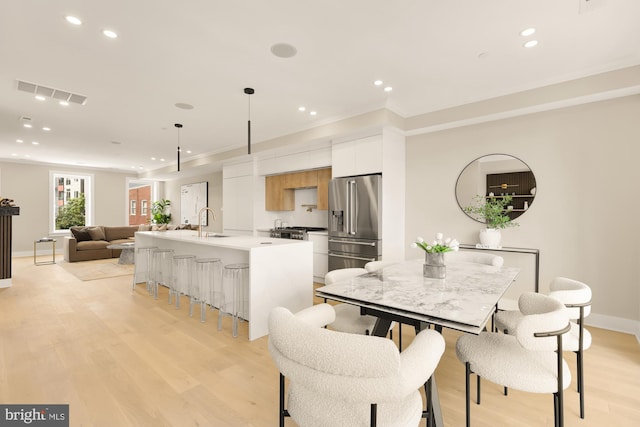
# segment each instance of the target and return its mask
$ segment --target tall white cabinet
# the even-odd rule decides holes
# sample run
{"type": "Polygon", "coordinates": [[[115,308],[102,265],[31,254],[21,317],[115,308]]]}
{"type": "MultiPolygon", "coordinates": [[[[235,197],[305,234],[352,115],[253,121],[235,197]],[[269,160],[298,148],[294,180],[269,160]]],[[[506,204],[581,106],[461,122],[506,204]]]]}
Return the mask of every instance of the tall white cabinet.
{"type": "Polygon", "coordinates": [[[254,162],[251,160],[247,162],[223,165],[223,231],[236,234],[253,234],[254,196],[256,189],[254,171],[254,162]]]}

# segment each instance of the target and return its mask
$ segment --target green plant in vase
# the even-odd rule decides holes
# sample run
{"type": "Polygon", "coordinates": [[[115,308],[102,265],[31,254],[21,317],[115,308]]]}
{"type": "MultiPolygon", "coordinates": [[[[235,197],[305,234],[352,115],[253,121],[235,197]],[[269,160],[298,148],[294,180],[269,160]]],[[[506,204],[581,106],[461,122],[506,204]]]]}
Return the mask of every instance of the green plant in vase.
{"type": "Polygon", "coordinates": [[[480,240],[482,245],[487,247],[494,248],[500,247],[501,234],[499,230],[520,225],[512,220],[508,214],[509,211],[507,207],[511,205],[513,197],[509,195],[503,196],[485,196],[477,195],[474,197],[475,205],[464,207],[463,210],[479,221],[486,223],[486,230],[480,231],[480,240]]]}
{"type": "Polygon", "coordinates": [[[171,220],[171,213],[166,213],[166,209],[170,207],[171,203],[168,199],[161,199],[163,200],[153,201],[151,209],[151,222],[155,224],[169,224],[171,220]]]}

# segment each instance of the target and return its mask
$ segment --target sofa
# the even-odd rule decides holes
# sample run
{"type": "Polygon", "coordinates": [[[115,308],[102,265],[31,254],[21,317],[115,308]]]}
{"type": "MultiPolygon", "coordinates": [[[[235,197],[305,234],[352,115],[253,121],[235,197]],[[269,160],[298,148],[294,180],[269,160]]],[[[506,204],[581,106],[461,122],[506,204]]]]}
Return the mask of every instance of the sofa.
{"type": "Polygon", "coordinates": [[[131,242],[135,242],[135,232],[140,231],[159,231],[182,230],[197,230],[197,226],[189,224],[174,225],[172,224],[146,224],[142,225],[120,226],[74,226],[70,228],[71,235],[64,238],[64,259],[69,262],[84,261],[102,259],[115,258],[119,257],[121,253],[121,249],[107,249],[108,245],[131,242]]]}
{"type": "Polygon", "coordinates": [[[135,232],[139,230],[139,225],[132,226],[102,226],[70,227],[71,235],[64,238],[64,260],[70,262],[84,261],[100,259],[116,258],[120,256],[121,250],[117,249],[107,249],[108,245],[132,242],[135,240],[135,232]]]}

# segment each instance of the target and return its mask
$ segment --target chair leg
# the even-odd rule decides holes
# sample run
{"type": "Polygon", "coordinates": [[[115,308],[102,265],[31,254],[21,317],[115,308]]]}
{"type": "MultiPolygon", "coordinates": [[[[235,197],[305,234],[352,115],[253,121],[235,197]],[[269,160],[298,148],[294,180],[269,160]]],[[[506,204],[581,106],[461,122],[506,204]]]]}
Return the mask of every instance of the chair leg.
{"type": "Polygon", "coordinates": [[[289,417],[289,413],[285,408],[285,379],[284,374],[280,373],[279,399],[279,427],[285,427],[285,417],[289,417]]]}
{"type": "Polygon", "coordinates": [[[558,394],[556,393],[553,394],[554,404],[554,427],[559,427],[559,418],[558,399],[558,394]]]}
{"type": "Polygon", "coordinates": [[[465,365],[466,374],[465,381],[466,399],[465,403],[466,411],[466,427],[470,427],[470,377],[471,371],[469,362],[466,362],[465,365]]]}
{"type": "Polygon", "coordinates": [[[398,323],[398,340],[399,350],[402,351],[402,324],[400,323],[398,323]]]}
{"type": "Polygon", "coordinates": [[[477,404],[479,405],[481,402],[481,377],[478,375],[476,375],[477,379],[477,404]]]}
{"type": "Polygon", "coordinates": [[[370,426],[372,427],[376,427],[377,423],[377,404],[371,404],[370,419],[370,426]]]}
{"type": "Polygon", "coordinates": [[[580,349],[577,353],[577,375],[578,377],[577,382],[580,404],[580,418],[583,419],[585,418],[584,409],[584,394],[583,359],[583,351],[580,349]]]}
{"type": "Polygon", "coordinates": [[[427,421],[426,422],[427,427],[434,427],[435,421],[433,411],[432,388],[433,384],[431,376],[425,384],[426,408],[427,421]]]}

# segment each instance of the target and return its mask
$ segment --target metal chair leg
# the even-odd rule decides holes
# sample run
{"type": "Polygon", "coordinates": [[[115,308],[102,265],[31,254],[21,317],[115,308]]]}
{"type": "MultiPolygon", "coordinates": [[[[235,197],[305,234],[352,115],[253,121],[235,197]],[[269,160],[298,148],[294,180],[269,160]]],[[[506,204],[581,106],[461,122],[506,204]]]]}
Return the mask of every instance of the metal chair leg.
{"type": "Polygon", "coordinates": [[[466,374],[465,381],[466,401],[465,399],[466,415],[466,427],[470,427],[470,377],[471,371],[469,362],[466,362],[465,365],[466,374]]]}
{"type": "Polygon", "coordinates": [[[377,423],[377,404],[371,404],[370,419],[370,426],[372,427],[376,427],[377,423]]]}

